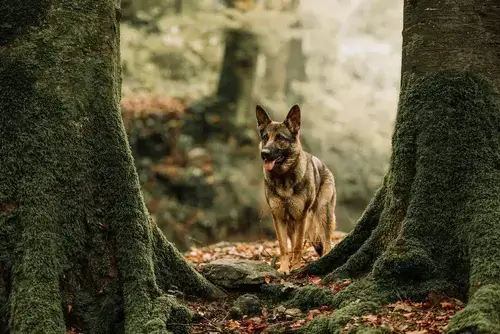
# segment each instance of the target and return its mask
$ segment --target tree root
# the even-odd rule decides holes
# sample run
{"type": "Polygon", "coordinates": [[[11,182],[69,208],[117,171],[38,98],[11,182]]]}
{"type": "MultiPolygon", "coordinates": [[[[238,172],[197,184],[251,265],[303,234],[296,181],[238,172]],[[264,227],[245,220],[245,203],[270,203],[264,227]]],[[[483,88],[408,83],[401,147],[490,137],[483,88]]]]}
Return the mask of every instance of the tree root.
{"type": "Polygon", "coordinates": [[[165,295],[160,295],[154,302],[150,320],[146,323],[145,328],[146,333],[153,334],[165,334],[169,333],[184,334],[189,334],[189,327],[191,320],[191,315],[189,309],[185,306],[179,303],[173,296],[165,295]]]}
{"type": "Polygon", "coordinates": [[[332,268],[336,268],[344,264],[351,256],[359,250],[372,233],[377,226],[383,209],[386,193],[386,184],[385,179],[382,185],[377,191],[355,227],[345,238],[328,253],[316,261],[309,264],[302,272],[307,274],[322,275],[332,272],[332,268]]]}
{"type": "Polygon", "coordinates": [[[482,286],[476,291],[468,302],[466,307],[460,311],[452,318],[446,333],[449,334],[480,333],[489,334],[500,333],[500,285],[494,284],[482,286]]]}
{"type": "Polygon", "coordinates": [[[150,219],[150,225],[153,230],[154,246],[155,251],[153,256],[155,269],[156,278],[159,285],[165,292],[171,289],[179,290],[187,295],[195,296],[199,298],[215,299],[227,296],[224,292],[208,281],[190,264],[186,264],[182,254],[178,251],[172,243],[168,241],[164,235],[154,223],[150,219]]]}

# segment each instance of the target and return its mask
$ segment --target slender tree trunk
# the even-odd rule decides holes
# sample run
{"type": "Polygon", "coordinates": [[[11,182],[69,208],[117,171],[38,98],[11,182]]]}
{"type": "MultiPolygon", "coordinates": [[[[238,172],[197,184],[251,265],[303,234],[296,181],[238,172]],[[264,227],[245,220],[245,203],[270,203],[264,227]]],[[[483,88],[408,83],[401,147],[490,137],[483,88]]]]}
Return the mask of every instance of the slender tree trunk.
{"type": "MultiPolygon", "coordinates": [[[[226,32],[225,47],[222,68],[218,86],[216,96],[220,103],[217,108],[227,110],[229,119],[235,124],[241,125],[247,123],[251,118],[254,85],[256,77],[257,59],[259,52],[256,36],[249,32],[241,29],[236,30],[230,30],[226,32]]],[[[232,0],[226,0],[225,2],[228,7],[243,10],[252,10],[257,4],[255,0],[240,1],[232,0]]]]}
{"type": "MultiPolygon", "coordinates": [[[[304,103],[301,97],[301,94],[296,94],[292,88],[294,82],[307,82],[306,71],[306,57],[303,50],[303,37],[294,37],[289,41],[288,50],[288,54],[289,54],[286,65],[286,75],[284,93],[288,104],[304,103]]],[[[292,29],[300,29],[303,27],[301,19],[299,17],[292,26],[292,29]]],[[[291,0],[291,10],[296,11],[300,4],[300,0],[291,0]]]]}
{"type": "Polygon", "coordinates": [[[66,333],[66,328],[75,327],[86,333],[149,333],[186,332],[189,314],[187,309],[166,293],[171,289],[208,298],[221,293],[200,276],[165,238],[148,216],[124,130],[119,109],[121,82],[119,47],[119,2],[114,0],[45,0],[35,1],[0,2],[0,147],[0,332],[5,333],[66,333]]]}
{"type": "Polygon", "coordinates": [[[311,322],[309,333],[331,333],[352,316],[373,311],[382,304],[401,298],[424,299],[429,292],[442,292],[467,299],[467,306],[452,319],[447,333],[500,333],[500,178],[500,24],[500,3],[494,0],[434,1],[418,1],[406,0],[404,6],[402,82],[398,112],[393,138],[390,168],[381,187],[352,232],[328,254],[307,268],[309,273],[326,274],[325,281],[347,278],[361,278],[333,298],[332,303],[339,308],[330,319],[311,322]]]}
{"type": "Polygon", "coordinates": [[[178,14],[182,14],[183,10],[183,0],[175,0],[174,7],[175,5],[175,13],[178,14]]]}
{"type": "MultiPolygon", "coordinates": [[[[263,83],[265,92],[269,98],[276,99],[284,101],[288,104],[303,103],[299,95],[294,93],[292,89],[293,82],[298,81],[305,81],[306,72],[305,71],[306,60],[302,47],[302,37],[294,37],[280,46],[276,53],[272,55],[268,55],[266,58],[265,79],[263,83]]],[[[286,3],[271,1],[267,1],[267,8],[274,10],[278,9],[285,13],[292,13],[296,12],[300,4],[300,0],[293,0],[286,3]]],[[[303,27],[299,16],[291,26],[290,29],[299,29],[303,27]]]]}

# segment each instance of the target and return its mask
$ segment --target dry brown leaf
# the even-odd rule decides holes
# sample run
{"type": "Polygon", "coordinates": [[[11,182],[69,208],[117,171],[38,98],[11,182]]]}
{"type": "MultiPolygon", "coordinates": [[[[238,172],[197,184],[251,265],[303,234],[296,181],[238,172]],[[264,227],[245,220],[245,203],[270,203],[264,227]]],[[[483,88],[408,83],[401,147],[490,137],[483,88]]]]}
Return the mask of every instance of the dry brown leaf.
{"type": "Polygon", "coordinates": [[[291,325],[290,327],[293,328],[298,328],[302,327],[305,323],[305,321],[306,320],[303,319],[299,320],[291,325]]]}
{"type": "Polygon", "coordinates": [[[398,311],[401,310],[406,312],[410,312],[412,311],[412,307],[411,306],[407,304],[402,302],[397,302],[399,303],[394,304],[394,311],[398,311]]]}
{"type": "Polygon", "coordinates": [[[451,308],[454,306],[449,302],[441,302],[440,304],[442,308],[451,308]]]}

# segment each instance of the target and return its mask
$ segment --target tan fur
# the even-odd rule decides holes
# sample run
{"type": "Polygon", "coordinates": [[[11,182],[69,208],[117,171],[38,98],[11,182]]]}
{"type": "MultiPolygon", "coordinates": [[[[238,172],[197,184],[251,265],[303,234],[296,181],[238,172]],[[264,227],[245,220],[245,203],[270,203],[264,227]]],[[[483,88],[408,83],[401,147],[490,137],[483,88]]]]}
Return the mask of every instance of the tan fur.
{"type": "Polygon", "coordinates": [[[300,121],[300,110],[298,106],[293,106],[283,123],[272,121],[267,114],[261,107],[257,106],[257,118],[261,137],[260,150],[269,151],[280,157],[286,156],[281,164],[277,165],[270,171],[264,170],[266,200],[270,207],[281,254],[280,272],[287,274],[301,265],[303,244],[305,238],[314,245],[320,256],[330,251],[332,235],[336,225],[334,212],[336,201],[336,193],[333,175],[327,167],[316,157],[304,151],[301,146],[299,137],[300,121]],[[291,248],[287,247],[290,239],[291,248]]]}

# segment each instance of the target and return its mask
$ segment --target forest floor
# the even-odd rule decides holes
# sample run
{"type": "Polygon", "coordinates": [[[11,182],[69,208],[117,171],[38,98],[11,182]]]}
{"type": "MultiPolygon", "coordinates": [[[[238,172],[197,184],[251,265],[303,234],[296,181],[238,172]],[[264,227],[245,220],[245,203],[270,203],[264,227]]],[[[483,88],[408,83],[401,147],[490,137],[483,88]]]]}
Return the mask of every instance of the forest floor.
{"type": "MultiPolygon", "coordinates": [[[[233,305],[234,300],[245,292],[228,291],[228,297],[223,300],[213,302],[201,301],[189,301],[188,305],[195,315],[195,320],[191,330],[192,334],[238,333],[245,334],[276,332],[270,330],[281,328],[277,332],[286,333],[303,326],[316,316],[330,314],[335,311],[326,305],[306,312],[301,312],[297,309],[287,309],[280,304],[264,306],[260,315],[253,317],[245,317],[238,319],[230,319],[230,309],[233,305]]],[[[401,300],[383,307],[379,313],[353,318],[344,328],[344,334],[361,325],[373,327],[385,326],[393,333],[418,334],[428,334],[443,333],[451,317],[464,306],[461,301],[443,296],[429,295],[428,300],[421,302],[417,302],[409,300],[401,300]]],[[[201,248],[193,248],[184,254],[186,259],[200,269],[208,262],[218,259],[236,259],[259,260],[271,263],[277,252],[278,246],[276,241],[259,241],[250,243],[229,243],[225,242],[201,248]]],[[[281,284],[297,286],[314,285],[321,284],[320,277],[314,276],[290,275],[279,279],[281,284]]],[[[304,259],[308,262],[315,260],[317,256],[313,248],[309,247],[305,252],[304,259]]],[[[349,280],[329,285],[333,292],[341,290],[350,284],[349,280]]],[[[341,233],[336,233],[335,242],[339,242],[345,235],[341,233]]],[[[262,299],[266,298],[259,290],[252,292],[262,299]]]]}

